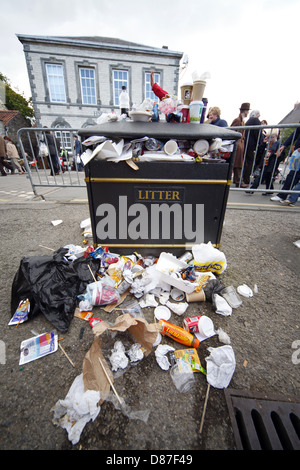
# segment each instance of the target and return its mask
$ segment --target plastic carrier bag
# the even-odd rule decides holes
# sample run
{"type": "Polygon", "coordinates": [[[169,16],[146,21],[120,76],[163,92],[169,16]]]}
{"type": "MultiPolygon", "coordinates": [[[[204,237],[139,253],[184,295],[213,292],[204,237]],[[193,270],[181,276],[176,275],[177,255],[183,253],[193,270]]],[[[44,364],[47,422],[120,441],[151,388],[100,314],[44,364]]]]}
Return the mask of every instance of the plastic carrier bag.
{"type": "Polygon", "coordinates": [[[91,275],[89,265],[94,273],[98,270],[100,262],[99,260],[81,257],[73,261],[68,261],[65,257],[69,250],[65,248],[60,248],[51,256],[38,256],[23,258],[13,281],[11,293],[11,314],[14,314],[20,303],[23,299],[28,299],[30,303],[30,311],[28,315],[28,320],[42,313],[53,326],[62,332],[66,332],[74,315],[77,301],[77,296],[81,294],[85,291],[86,287],[91,281],[91,275]]]}
{"type": "Polygon", "coordinates": [[[196,270],[202,272],[206,272],[208,271],[219,274],[223,272],[227,268],[227,263],[226,258],[223,252],[216,248],[214,248],[211,242],[206,243],[208,244],[203,243],[193,246],[192,251],[194,259],[194,265],[196,270]]]}

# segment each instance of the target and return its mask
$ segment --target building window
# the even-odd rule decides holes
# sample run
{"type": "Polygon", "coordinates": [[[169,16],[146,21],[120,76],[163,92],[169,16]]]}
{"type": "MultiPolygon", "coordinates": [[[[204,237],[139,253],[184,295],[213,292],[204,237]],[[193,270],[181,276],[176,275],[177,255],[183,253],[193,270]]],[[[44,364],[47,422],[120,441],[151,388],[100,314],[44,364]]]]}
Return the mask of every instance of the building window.
{"type": "Polygon", "coordinates": [[[65,83],[64,81],[63,66],[58,64],[46,64],[47,77],[48,81],[50,97],[50,102],[61,102],[66,103],[65,83]]]}
{"type": "MultiPolygon", "coordinates": [[[[150,72],[146,72],[145,75],[145,96],[146,100],[148,98],[154,101],[157,101],[158,99],[152,90],[150,76],[151,78],[151,76],[150,72]]],[[[160,84],[160,73],[154,73],[154,80],[159,86],[160,84]]]]}
{"type": "Polygon", "coordinates": [[[81,86],[82,102],[83,104],[94,105],[96,104],[96,95],[95,74],[95,70],[91,68],[80,68],[80,80],[81,86]]]}
{"type": "Polygon", "coordinates": [[[114,104],[115,106],[119,106],[119,96],[122,90],[122,86],[126,86],[126,87],[128,91],[128,71],[124,70],[113,70],[113,90],[114,104]]]}
{"type": "MultiPolygon", "coordinates": [[[[73,135],[70,131],[59,130],[55,131],[55,133],[56,138],[60,140],[60,147],[72,151],[73,141],[73,135]]],[[[60,129],[61,128],[60,124],[55,127],[58,129],[60,129]]]]}

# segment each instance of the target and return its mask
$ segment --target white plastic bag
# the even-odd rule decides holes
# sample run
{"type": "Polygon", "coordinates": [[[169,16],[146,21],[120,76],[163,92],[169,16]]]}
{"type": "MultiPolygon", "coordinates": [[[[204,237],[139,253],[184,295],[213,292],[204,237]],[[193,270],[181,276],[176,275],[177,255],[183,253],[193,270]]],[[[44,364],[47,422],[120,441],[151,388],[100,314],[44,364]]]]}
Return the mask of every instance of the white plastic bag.
{"type": "Polygon", "coordinates": [[[227,268],[227,263],[226,258],[223,252],[213,246],[211,242],[206,243],[208,244],[203,243],[193,246],[192,251],[194,259],[194,265],[196,270],[202,272],[213,272],[219,274],[223,272],[227,268]]]}

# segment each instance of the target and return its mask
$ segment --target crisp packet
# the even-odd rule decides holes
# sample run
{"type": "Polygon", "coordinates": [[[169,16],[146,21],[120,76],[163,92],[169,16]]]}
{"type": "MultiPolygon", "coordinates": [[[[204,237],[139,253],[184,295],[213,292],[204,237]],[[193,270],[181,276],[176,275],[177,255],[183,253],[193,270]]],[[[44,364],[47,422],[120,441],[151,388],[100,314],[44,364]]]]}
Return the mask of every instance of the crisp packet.
{"type": "Polygon", "coordinates": [[[9,326],[12,325],[17,325],[24,322],[28,319],[28,315],[30,311],[30,303],[29,299],[24,300],[20,301],[19,305],[16,311],[8,324],[9,326]]]}
{"type": "Polygon", "coordinates": [[[202,372],[203,374],[207,374],[201,364],[197,351],[195,348],[190,348],[186,349],[176,350],[170,353],[170,358],[172,365],[178,364],[179,369],[183,362],[184,362],[190,365],[194,373],[195,372],[202,372]]]}

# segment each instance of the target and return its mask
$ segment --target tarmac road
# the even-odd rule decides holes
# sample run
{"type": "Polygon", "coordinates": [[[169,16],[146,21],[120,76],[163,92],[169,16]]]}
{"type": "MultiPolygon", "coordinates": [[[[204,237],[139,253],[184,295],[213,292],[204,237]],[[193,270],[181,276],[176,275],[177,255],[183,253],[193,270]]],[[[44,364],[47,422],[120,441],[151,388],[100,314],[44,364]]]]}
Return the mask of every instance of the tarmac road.
{"type": "MultiPolygon", "coordinates": [[[[132,409],[150,412],[148,422],[128,418],[110,402],[103,402],[98,418],[85,426],[78,444],[72,445],[65,430],[52,423],[52,408],[59,399],[64,399],[73,381],[82,371],[83,360],[93,341],[93,334],[90,326],[80,319],[74,318],[61,343],[74,364],[74,368],[61,351],[20,367],[19,362],[20,342],[32,336],[32,331],[40,333],[49,331],[52,327],[42,315],[16,327],[7,326],[10,319],[10,294],[13,279],[23,257],[50,255],[47,247],[55,250],[67,244],[81,244],[83,239],[79,223],[90,215],[84,188],[67,188],[48,191],[44,200],[32,197],[30,183],[23,175],[10,175],[0,180],[0,201],[2,249],[0,253],[1,344],[0,379],[1,408],[0,413],[0,450],[99,450],[112,451],[115,455],[124,450],[135,455],[147,450],[153,453],[173,451],[187,455],[190,451],[209,450],[233,450],[237,448],[230,417],[223,390],[211,387],[202,435],[199,430],[207,384],[204,374],[197,374],[194,385],[188,393],[182,394],[175,388],[168,371],[163,371],[158,365],[153,353],[115,379],[114,384],[119,394],[132,409]],[[62,224],[53,227],[51,220],[62,219],[62,224]]],[[[209,302],[190,304],[184,316],[205,313],[213,320],[215,329],[222,328],[230,337],[236,360],[236,368],[229,388],[285,397],[299,397],[299,360],[295,346],[300,340],[299,294],[300,276],[300,249],[293,243],[300,238],[299,202],[295,208],[283,207],[256,193],[250,198],[240,195],[242,202],[232,191],[226,213],[221,244],[229,266],[220,278],[225,285],[258,287],[258,293],[249,299],[243,298],[243,304],[228,317],[216,314],[209,302]]],[[[201,343],[198,351],[201,362],[205,368],[209,347],[218,347],[223,345],[215,336],[201,343]]],[[[115,339],[108,334],[103,339],[103,355],[109,355],[115,339]]],[[[96,308],[95,315],[112,322],[118,315],[114,312],[109,314],[96,308]]],[[[163,342],[180,350],[182,345],[164,336],[163,342]]],[[[147,321],[153,322],[153,309],[142,310],[147,321]]],[[[172,321],[180,326],[182,319],[172,313],[172,321]]],[[[130,342],[130,338],[122,336],[122,340],[130,342]]]]}

